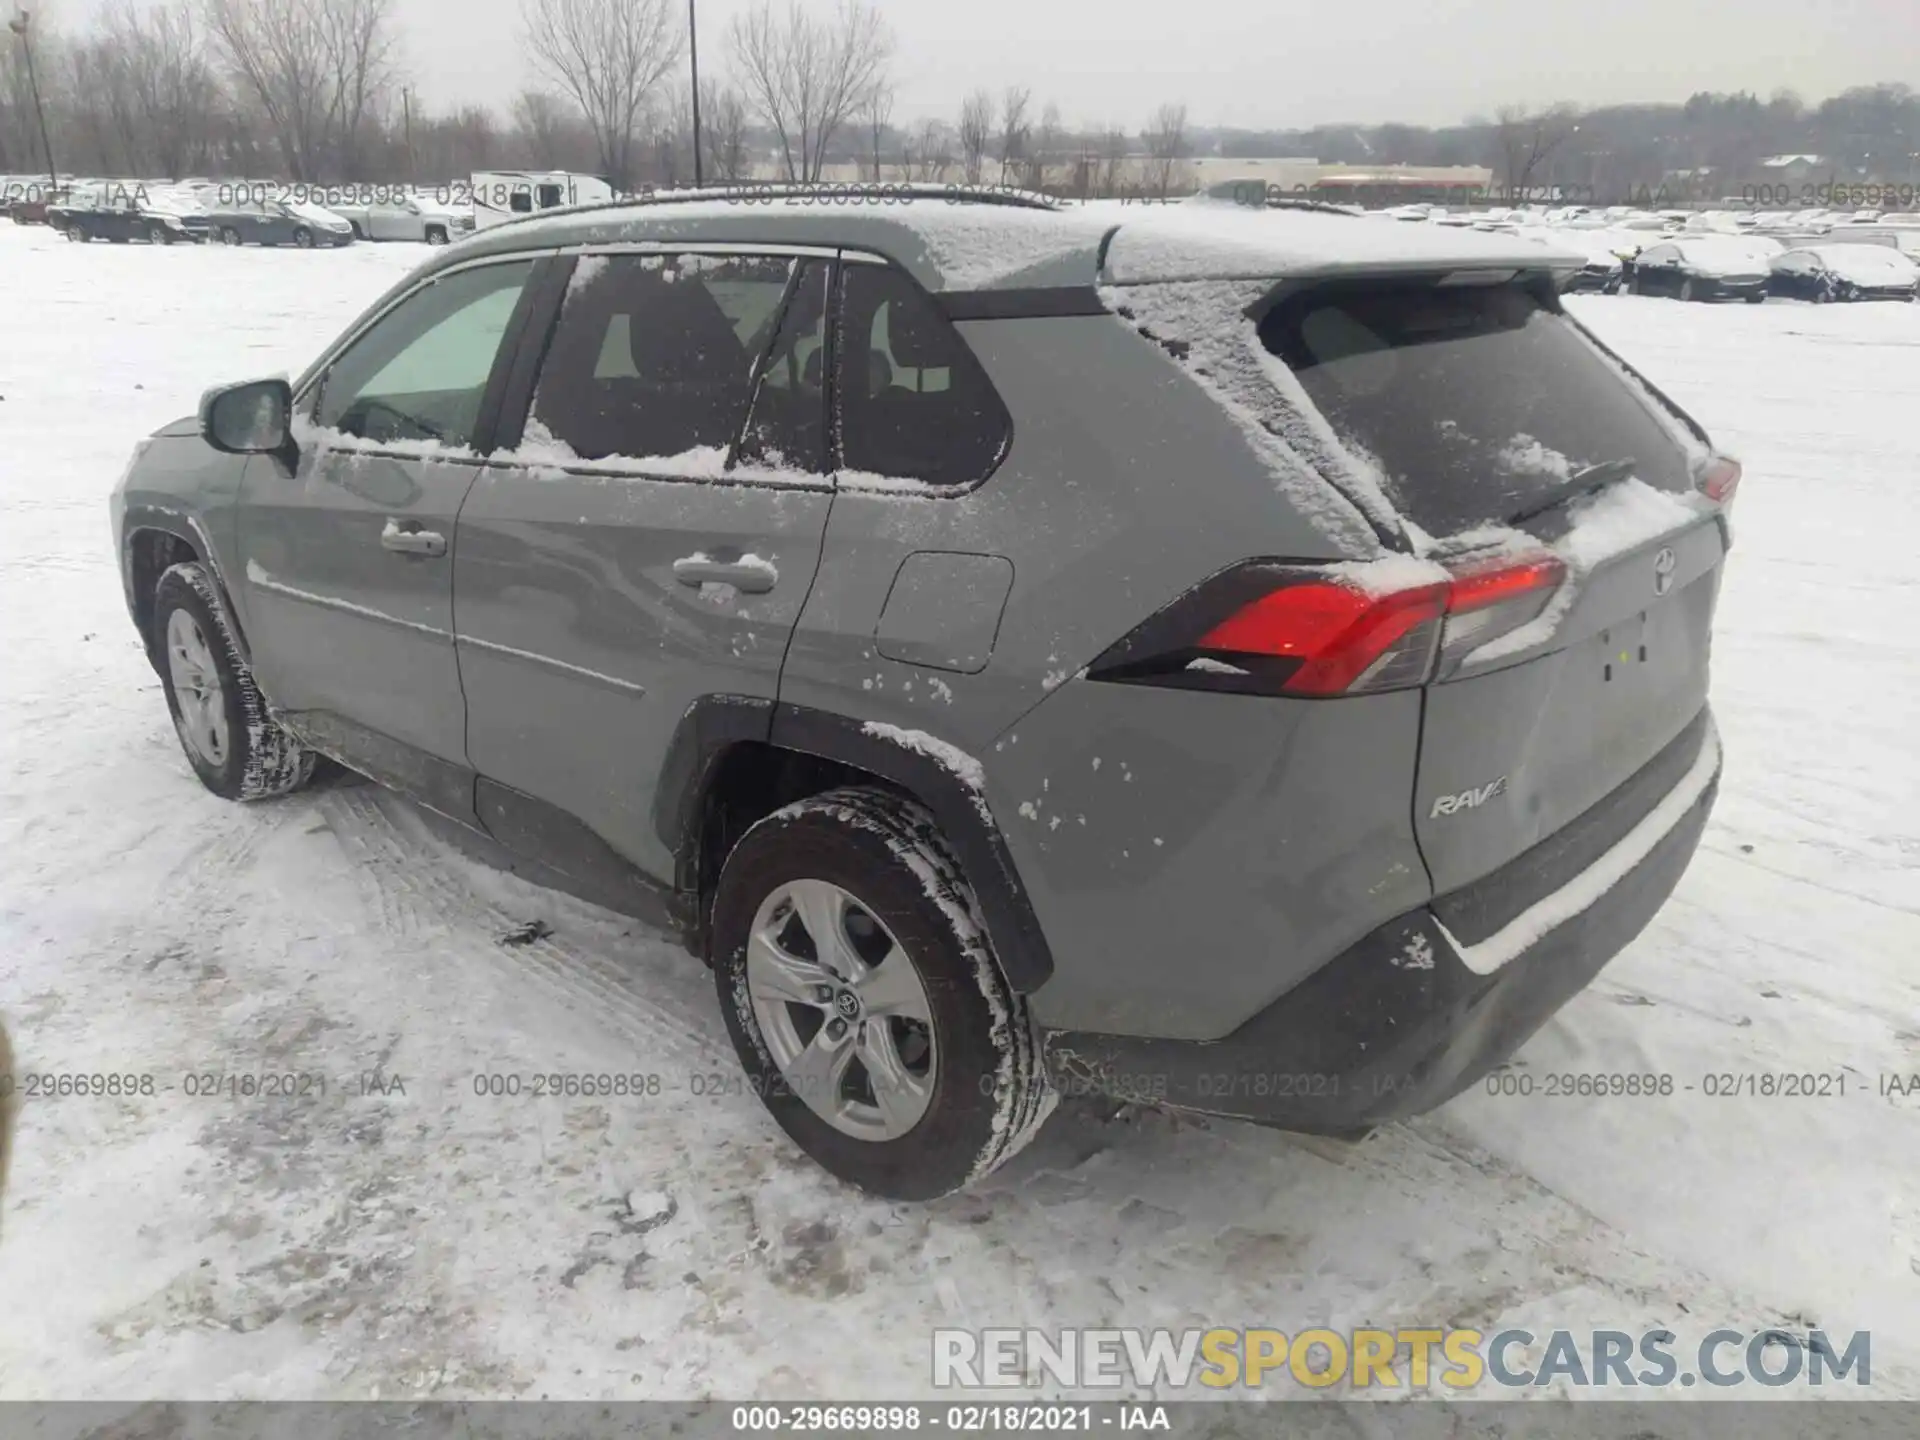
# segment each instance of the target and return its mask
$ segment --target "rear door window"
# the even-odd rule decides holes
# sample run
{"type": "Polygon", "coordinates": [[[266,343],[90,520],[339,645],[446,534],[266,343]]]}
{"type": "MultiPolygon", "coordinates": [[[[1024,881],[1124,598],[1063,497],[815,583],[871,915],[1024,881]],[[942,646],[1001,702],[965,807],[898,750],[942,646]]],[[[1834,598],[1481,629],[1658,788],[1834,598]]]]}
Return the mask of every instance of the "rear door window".
{"type": "Polygon", "coordinates": [[[535,393],[527,434],[559,442],[583,459],[682,457],[696,451],[727,452],[741,433],[753,389],[755,363],[768,341],[793,269],[791,260],[760,256],[619,255],[583,257],[575,270],[535,393]]]}
{"type": "MultiPolygon", "coordinates": [[[[831,267],[825,260],[805,260],[781,315],[767,314],[754,328],[778,321],[739,452],[742,462],[821,475],[828,469],[824,380],[827,298],[831,267]]],[[[758,311],[759,296],[737,307],[742,326],[758,311]]]]}
{"type": "Polygon", "coordinates": [[[1285,362],[1348,448],[1373,462],[1397,510],[1436,537],[1511,518],[1537,506],[1590,467],[1630,461],[1630,473],[1658,489],[1690,489],[1688,461],[1678,442],[1599,350],[1564,316],[1523,286],[1370,285],[1326,286],[1285,300],[1262,318],[1257,333],[1267,351],[1285,362]]]}
{"type": "Polygon", "coordinates": [[[845,266],[838,347],[838,395],[843,465],[848,471],[939,486],[970,485],[985,479],[996,468],[1010,441],[1011,422],[996,390],[956,329],[911,280],[888,267],[857,264],[845,266]]]}

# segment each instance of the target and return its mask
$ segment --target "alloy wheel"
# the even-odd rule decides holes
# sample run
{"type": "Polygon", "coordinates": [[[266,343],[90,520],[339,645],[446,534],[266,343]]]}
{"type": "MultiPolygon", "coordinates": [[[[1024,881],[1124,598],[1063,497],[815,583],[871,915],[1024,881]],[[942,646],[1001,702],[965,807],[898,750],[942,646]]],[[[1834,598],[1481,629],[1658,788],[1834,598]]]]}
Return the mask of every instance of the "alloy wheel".
{"type": "Polygon", "coordinates": [[[224,766],[231,747],[224,691],[219,671],[201,626],[189,611],[176,608],[168,618],[166,635],[169,674],[178,711],[178,727],[184,740],[198,757],[217,768],[224,766]]]}
{"type": "Polygon", "coordinates": [[[745,958],[745,982],[759,1030],[785,1083],[816,1114],[840,1132],[868,1141],[891,1141],[914,1129],[929,1108],[938,1072],[930,1000],[916,967],[885,924],[848,891],[824,880],[802,879],[779,886],[760,905],[750,931],[745,958]]]}

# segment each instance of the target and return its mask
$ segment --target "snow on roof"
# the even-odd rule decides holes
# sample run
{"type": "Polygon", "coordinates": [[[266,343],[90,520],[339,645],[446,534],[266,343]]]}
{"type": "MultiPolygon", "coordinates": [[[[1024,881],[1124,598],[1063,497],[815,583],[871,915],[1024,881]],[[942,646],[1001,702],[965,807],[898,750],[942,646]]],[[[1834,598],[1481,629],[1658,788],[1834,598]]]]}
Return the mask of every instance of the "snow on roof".
{"type": "Polygon", "coordinates": [[[1564,247],[1557,253],[1514,237],[1429,226],[1375,226],[1351,215],[1290,208],[1255,209],[1225,202],[1200,200],[1166,206],[1032,208],[931,194],[888,200],[879,191],[873,204],[756,203],[747,195],[576,207],[483,230],[457,247],[461,259],[480,253],[559,245],[658,241],[843,245],[877,251],[905,267],[931,291],[958,291],[1195,279],[1261,278],[1389,270],[1578,264],[1580,251],[1564,247]],[[1102,244],[1111,232],[1106,269],[1095,269],[1102,244]]]}
{"type": "Polygon", "coordinates": [[[1123,222],[1107,250],[1104,279],[1121,284],[1171,280],[1255,278],[1414,269],[1536,267],[1559,260],[1577,266],[1585,257],[1564,245],[1554,250],[1520,236],[1429,225],[1371,226],[1354,217],[1309,210],[1254,210],[1232,205],[1190,203],[1123,222]]]}
{"type": "MultiPolygon", "coordinates": [[[[514,250],[529,246],[659,241],[842,245],[875,250],[897,261],[932,291],[1092,284],[1098,244],[1114,224],[1113,213],[976,202],[940,193],[889,196],[879,189],[870,204],[833,202],[826,191],[817,198],[752,192],[639,203],[606,202],[561,210],[484,229],[459,247],[463,257],[489,250],[514,250]]],[[[852,191],[853,187],[834,187],[833,195],[852,191]]]]}
{"type": "Polygon", "coordinates": [[[1761,159],[1760,164],[1765,168],[1785,168],[1795,164],[1818,165],[1824,163],[1822,156],[1810,154],[1784,154],[1761,159]]]}

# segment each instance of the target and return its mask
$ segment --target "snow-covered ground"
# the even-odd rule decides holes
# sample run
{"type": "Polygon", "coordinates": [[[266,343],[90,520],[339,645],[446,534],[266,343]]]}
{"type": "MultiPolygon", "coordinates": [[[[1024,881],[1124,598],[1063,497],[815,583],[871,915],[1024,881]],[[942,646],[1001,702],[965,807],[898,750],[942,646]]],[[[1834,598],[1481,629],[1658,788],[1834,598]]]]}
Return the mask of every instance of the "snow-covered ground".
{"type": "Polygon", "coordinates": [[[1656,923],[1521,1053],[1522,1072],[1666,1072],[1695,1089],[1660,1100],[1468,1097],[1354,1146],[1083,1106],[1063,1110],[1028,1152],[976,1192],[923,1208],[868,1201],[825,1179],[730,1082],[737,1072],[703,970],[662,936],[476,861],[383,791],[342,782],[263,807],[223,804],[192,779],[127,619],[109,548],[105,497],[137,437],[190,409],[206,383],[297,368],[421,252],[367,245],[332,254],[66,245],[43,230],[0,226],[0,1002],[27,1071],[153,1075],[171,1094],[47,1100],[26,1109],[0,1248],[0,1397],[900,1396],[929,1392],[932,1326],[1471,1325],[1872,1329],[1874,1396],[1920,1397],[1920,1098],[1879,1095],[1880,1076],[1920,1072],[1920,774],[1920,306],[1702,306],[1619,297],[1575,301],[1599,331],[1689,406],[1747,465],[1715,651],[1715,695],[1729,759],[1721,800],[1699,858],[1656,923]],[[474,1076],[505,1072],[659,1074],[654,1098],[537,1100],[476,1095],[474,1076]],[[1846,1076],[1845,1099],[1706,1098],[1704,1076],[1792,1071],[1846,1076]],[[324,1099],[184,1098],[186,1075],[322,1075],[324,1099]],[[533,919],[553,933],[523,946],[499,937],[533,919]]]}

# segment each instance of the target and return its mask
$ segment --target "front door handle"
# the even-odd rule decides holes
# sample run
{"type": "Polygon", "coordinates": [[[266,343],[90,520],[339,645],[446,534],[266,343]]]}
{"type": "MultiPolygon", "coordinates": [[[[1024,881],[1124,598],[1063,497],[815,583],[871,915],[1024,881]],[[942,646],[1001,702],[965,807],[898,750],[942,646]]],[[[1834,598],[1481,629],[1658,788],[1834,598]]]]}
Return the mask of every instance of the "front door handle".
{"type": "Polygon", "coordinates": [[[695,588],[707,583],[727,584],[744,593],[767,593],[777,583],[778,571],[770,562],[755,555],[746,555],[734,560],[718,560],[701,552],[674,561],[672,567],[674,577],[682,584],[695,588]]]}
{"type": "Polygon", "coordinates": [[[389,517],[381,534],[382,548],[399,553],[432,557],[443,557],[447,551],[447,542],[442,534],[418,529],[402,529],[399,523],[389,517]]]}

